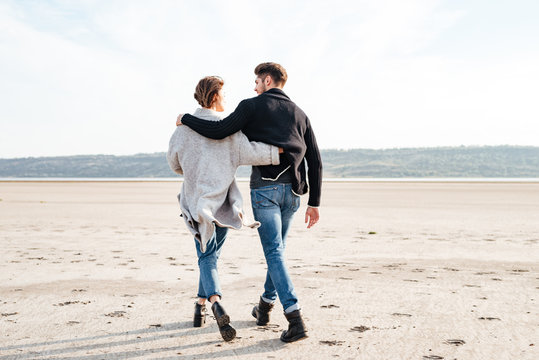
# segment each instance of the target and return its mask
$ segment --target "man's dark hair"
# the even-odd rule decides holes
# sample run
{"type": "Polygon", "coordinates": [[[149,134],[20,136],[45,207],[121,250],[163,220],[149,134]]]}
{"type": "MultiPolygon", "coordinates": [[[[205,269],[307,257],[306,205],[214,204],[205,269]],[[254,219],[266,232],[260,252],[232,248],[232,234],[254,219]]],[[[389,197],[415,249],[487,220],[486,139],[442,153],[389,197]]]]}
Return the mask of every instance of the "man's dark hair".
{"type": "Polygon", "coordinates": [[[287,73],[283,66],[279,64],[271,62],[260,63],[255,69],[254,72],[259,78],[264,79],[268,74],[276,85],[282,87],[284,86],[287,80],[287,73]]]}

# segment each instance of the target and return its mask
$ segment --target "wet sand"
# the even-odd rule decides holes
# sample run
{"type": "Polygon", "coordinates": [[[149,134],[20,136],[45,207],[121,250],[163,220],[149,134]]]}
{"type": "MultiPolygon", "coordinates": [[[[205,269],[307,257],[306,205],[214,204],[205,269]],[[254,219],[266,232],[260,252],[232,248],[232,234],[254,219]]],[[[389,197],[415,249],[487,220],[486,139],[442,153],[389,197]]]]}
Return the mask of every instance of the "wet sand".
{"type": "MultiPolygon", "coordinates": [[[[256,230],[230,231],[220,262],[220,274],[224,294],[223,301],[239,337],[229,343],[223,342],[213,319],[203,328],[191,328],[198,272],[193,240],[180,217],[176,197],[181,183],[153,182],[81,182],[0,182],[0,359],[206,359],[211,358],[280,359],[539,359],[539,183],[324,183],[320,223],[308,231],[303,224],[306,196],[295,218],[287,245],[287,260],[309,330],[309,339],[284,345],[278,337],[287,324],[278,303],[268,326],[258,327],[249,313],[260,295],[265,273],[265,263],[256,230]]],[[[247,183],[241,183],[246,210],[250,213],[247,183]]]]}

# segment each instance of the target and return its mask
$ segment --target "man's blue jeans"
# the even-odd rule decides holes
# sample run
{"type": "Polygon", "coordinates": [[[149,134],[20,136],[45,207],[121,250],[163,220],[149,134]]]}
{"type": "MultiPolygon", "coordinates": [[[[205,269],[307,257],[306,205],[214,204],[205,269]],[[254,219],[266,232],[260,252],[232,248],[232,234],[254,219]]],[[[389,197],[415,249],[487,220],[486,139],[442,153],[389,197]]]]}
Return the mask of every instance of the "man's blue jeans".
{"type": "Polygon", "coordinates": [[[218,274],[217,266],[217,262],[220,255],[222,246],[226,238],[228,229],[223,227],[215,226],[215,230],[212,238],[208,241],[206,250],[203,254],[200,249],[200,245],[199,241],[195,239],[195,244],[198,257],[198,264],[200,273],[199,278],[198,297],[208,299],[214,295],[222,296],[218,274]]]}
{"type": "Polygon", "coordinates": [[[300,203],[300,198],[292,192],[291,184],[283,184],[277,183],[274,185],[251,189],[251,202],[255,219],[262,224],[258,229],[267,265],[267,274],[262,297],[273,302],[278,296],[285,312],[289,312],[299,308],[298,300],[284,259],[284,253],[287,234],[294,214],[298,210],[300,203]]]}

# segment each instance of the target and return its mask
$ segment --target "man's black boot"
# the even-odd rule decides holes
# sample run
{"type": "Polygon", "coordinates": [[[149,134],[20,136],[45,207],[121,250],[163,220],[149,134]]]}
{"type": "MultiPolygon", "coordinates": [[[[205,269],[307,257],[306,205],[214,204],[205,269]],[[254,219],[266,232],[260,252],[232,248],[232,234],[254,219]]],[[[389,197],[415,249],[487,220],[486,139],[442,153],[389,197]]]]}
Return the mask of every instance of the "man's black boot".
{"type": "Polygon", "coordinates": [[[255,305],[252,311],[252,316],[256,318],[257,319],[256,324],[260,326],[268,325],[269,321],[269,314],[271,311],[274,305],[273,303],[269,303],[265,302],[261,297],[258,305],[255,305]]]}
{"type": "Polygon", "coordinates": [[[212,311],[214,315],[218,325],[221,335],[225,341],[229,341],[233,340],[236,336],[236,331],[230,324],[230,320],[229,316],[219,302],[215,302],[212,306],[212,311]]]}
{"type": "Polygon", "coordinates": [[[300,310],[296,310],[290,313],[285,313],[285,317],[286,317],[289,323],[288,330],[284,331],[283,332],[280,338],[283,342],[292,342],[296,341],[301,340],[308,337],[306,328],[301,316],[300,310]]]}

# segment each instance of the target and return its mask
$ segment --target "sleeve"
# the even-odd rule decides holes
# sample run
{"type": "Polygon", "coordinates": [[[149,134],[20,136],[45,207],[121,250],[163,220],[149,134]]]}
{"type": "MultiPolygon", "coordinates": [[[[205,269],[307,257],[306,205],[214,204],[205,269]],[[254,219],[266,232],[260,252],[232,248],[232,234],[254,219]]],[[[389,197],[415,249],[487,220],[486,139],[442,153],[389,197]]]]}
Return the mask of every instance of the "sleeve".
{"type": "Polygon", "coordinates": [[[212,121],[200,119],[189,114],[185,114],[182,118],[181,122],[203,136],[214,139],[222,139],[244,128],[245,125],[252,119],[254,112],[254,102],[249,99],[240,102],[234,112],[225,118],[219,121],[212,121]]]}
{"type": "Polygon", "coordinates": [[[265,165],[280,165],[279,151],[279,147],[259,142],[250,142],[244,133],[238,132],[237,134],[233,135],[239,157],[239,165],[256,165],[260,166],[265,165]]]}
{"type": "Polygon", "coordinates": [[[178,174],[183,175],[183,170],[179,161],[177,152],[173,142],[174,136],[174,134],[169,143],[169,149],[166,156],[169,166],[174,172],[178,174]]]}
{"type": "Polygon", "coordinates": [[[304,136],[307,149],[306,150],[305,158],[307,162],[309,187],[309,195],[308,206],[317,207],[320,205],[322,178],[322,164],[321,157],[314,133],[308,119],[307,120],[307,124],[306,131],[304,136]]]}

